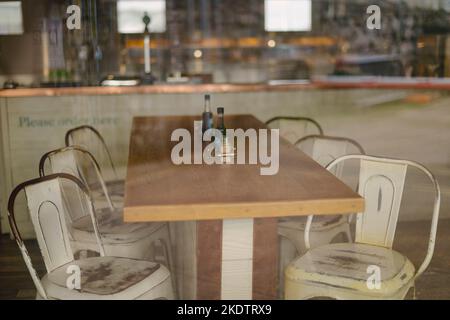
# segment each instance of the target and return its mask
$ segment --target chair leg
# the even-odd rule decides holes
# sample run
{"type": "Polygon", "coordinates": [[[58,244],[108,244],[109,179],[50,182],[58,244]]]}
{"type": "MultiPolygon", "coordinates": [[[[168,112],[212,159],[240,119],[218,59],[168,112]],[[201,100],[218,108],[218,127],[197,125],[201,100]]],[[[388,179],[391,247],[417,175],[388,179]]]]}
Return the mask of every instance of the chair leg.
{"type": "Polygon", "coordinates": [[[284,270],[291,261],[292,261],[299,255],[294,243],[288,238],[279,234],[279,284],[280,282],[278,297],[283,300],[284,290],[284,270]]]}
{"type": "Polygon", "coordinates": [[[412,288],[412,300],[418,300],[416,293],[416,285],[414,281],[410,286],[405,292],[403,297],[401,298],[404,299],[405,299],[412,288]]]}
{"type": "Polygon", "coordinates": [[[353,240],[351,232],[351,228],[350,223],[347,223],[345,224],[346,228],[345,234],[348,242],[350,243],[354,241],[353,240]]]}

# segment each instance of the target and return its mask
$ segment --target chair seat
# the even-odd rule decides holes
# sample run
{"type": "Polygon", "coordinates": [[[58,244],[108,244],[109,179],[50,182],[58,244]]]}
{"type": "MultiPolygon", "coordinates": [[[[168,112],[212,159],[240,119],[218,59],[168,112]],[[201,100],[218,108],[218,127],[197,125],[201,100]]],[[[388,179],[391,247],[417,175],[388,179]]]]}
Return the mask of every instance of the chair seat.
{"type": "MultiPolygon", "coordinates": [[[[109,204],[106,198],[102,189],[93,189],[95,190],[91,190],[91,194],[94,201],[95,207],[99,209],[109,208],[109,204]]],[[[124,195],[119,193],[110,193],[110,198],[113,204],[116,208],[122,208],[124,205],[124,195]]],[[[108,189],[109,191],[109,186],[108,189]]]]}
{"type": "MultiPolygon", "coordinates": [[[[125,191],[125,181],[123,180],[113,180],[109,181],[106,181],[105,183],[109,193],[112,196],[116,195],[117,196],[122,196],[123,198],[125,191]]],[[[89,185],[91,192],[96,193],[103,194],[103,192],[102,187],[100,183],[92,183],[89,185]]]]}
{"type": "Polygon", "coordinates": [[[169,271],[163,266],[157,263],[146,261],[123,258],[109,257],[97,257],[80,260],[76,260],[57,268],[42,278],[42,282],[49,298],[60,299],[131,299],[139,297],[157,286],[170,277],[169,271]],[[65,273],[70,265],[76,265],[80,267],[81,275],[81,288],[72,290],[67,288],[66,281],[71,274],[65,273]]]}
{"type": "Polygon", "coordinates": [[[301,282],[308,282],[309,284],[331,286],[340,289],[345,289],[357,292],[364,292],[369,295],[380,295],[387,296],[395,294],[398,290],[408,284],[414,276],[415,269],[413,265],[405,256],[391,249],[363,244],[347,243],[340,244],[330,244],[312,249],[302,256],[293,261],[286,269],[285,274],[287,281],[301,282]],[[368,271],[368,266],[376,266],[380,268],[380,275],[381,289],[369,289],[367,281],[374,271],[368,271]]]}
{"type": "MultiPolygon", "coordinates": [[[[125,190],[125,184],[124,180],[114,180],[105,182],[109,195],[112,201],[116,207],[123,207],[125,190]]],[[[103,190],[100,183],[93,183],[89,185],[92,197],[93,197],[96,208],[108,208],[109,204],[106,198],[103,190]]]]}
{"type": "MultiPolygon", "coordinates": [[[[101,210],[105,209],[109,210],[110,206],[108,202],[104,196],[98,196],[98,197],[94,194],[93,193],[94,204],[95,202],[95,206],[96,210],[97,208],[101,210]]],[[[111,200],[115,208],[123,208],[124,206],[124,198],[120,196],[110,196],[111,200]]]]}
{"type": "MultiPolygon", "coordinates": [[[[143,238],[155,232],[164,226],[164,222],[146,223],[127,223],[123,222],[122,210],[116,210],[111,213],[111,211],[107,209],[97,210],[96,213],[98,224],[98,228],[104,244],[119,243],[131,243],[143,238]]],[[[72,233],[75,240],[91,242],[96,240],[93,236],[94,230],[90,216],[85,216],[72,223],[72,233]]]]}
{"type": "MultiPolygon", "coordinates": [[[[342,215],[316,215],[313,219],[311,227],[311,231],[317,231],[324,230],[336,227],[336,226],[347,222],[346,217],[342,215]]],[[[301,231],[305,230],[307,218],[306,216],[304,217],[285,217],[279,219],[279,226],[283,228],[295,229],[301,231]]]]}

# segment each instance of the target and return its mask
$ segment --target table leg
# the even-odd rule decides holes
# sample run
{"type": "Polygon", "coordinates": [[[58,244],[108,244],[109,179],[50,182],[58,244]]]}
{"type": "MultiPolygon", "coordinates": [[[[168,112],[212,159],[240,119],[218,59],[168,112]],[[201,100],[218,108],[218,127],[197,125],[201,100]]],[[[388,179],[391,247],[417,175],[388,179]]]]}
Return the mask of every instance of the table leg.
{"type": "Polygon", "coordinates": [[[197,299],[276,299],[278,284],[278,254],[277,219],[273,218],[265,219],[247,219],[216,221],[197,221],[197,260],[197,299]]]}
{"type": "Polygon", "coordinates": [[[254,225],[253,264],[253,300],[273,300],[277,299],[279,281],[278,276],[278,261],[279,257],[278,234],[278,218],[265,218],[263,219],[254,219],[254,225]]]}
{"type": "Polygon", "coordinates": [[[221,277],[222,267],[221,263],[222,259],[222,220],[215,220],[213,221],[198,221],[196,233],[197,255],[196,264],[197,262],[197,299],[202,300],[221,300],[221,277]]]}

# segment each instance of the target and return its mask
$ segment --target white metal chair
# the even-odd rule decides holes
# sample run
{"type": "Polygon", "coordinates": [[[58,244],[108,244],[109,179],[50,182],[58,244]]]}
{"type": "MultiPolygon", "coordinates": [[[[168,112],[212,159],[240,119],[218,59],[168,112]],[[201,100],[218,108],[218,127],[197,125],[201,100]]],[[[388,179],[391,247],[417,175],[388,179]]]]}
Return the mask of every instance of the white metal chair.
{"type": "MultiPolygon", "coordinates": [[[[309,135],[298,140],[295,145],[324,167],[335,159],[347,154],[357,152],[364,154],[366,153],[359,143],[351,139],[340,137],[336,137],[321,135],[309,135]]],[[[304,241],[304,233],[307,217],[290,217],[279,219],[278,233],[280,237],[279,279],[281,280],[280,293],[283,293],[284,275],[284,269],[294,258],[306,252],[306,247],[304,241]]],[[[312,247],[315,247],[337,241],[345,238],[348,242],[352,241],[350,226],[350,220],[352,216],[334,215],[330,216],[327,215],[323,216],[318,216],[314,221],[310,230],[310,242],[312,247]]],[[[341,179],[343,171],[343,164],[335,167],[333,173],[341,179]]]]}
{"type": "MultiPolygon", "coordinates": [[[[173,264],[171,239],[167,223],[123,223],[123,210],[115,207],[102,178],[100,168],[91,154],[80,147],[72,146],[51,151],[43,155],[40,161],[39,170],[41,176],[45,176],[45,165],[48,160],[52,173],[65,173],[73,175],[82,181],[91,193],[87,175],[94,176],[95,183],[100,185],[103,192],[102,197],[92,195],[96,209],[95,213],[106,254],[112,256],[139,259],[157,260],[165,264],[172,270],[173,264]],[[79,164],[82,156],[88,159],[81,162],[86,165],[81,169],[79,164]],[[90,167],[86,166],[90,162],[90,167]]],[[[69,206],[68,211],[68,222],[73,236],[72,245],[75,252],[93,251],[97,248],[94,231],[87,215],[80,216],[80,211],[72,212],[69,206]]],[[[69,204],[77,201],[75,192],[69,186],[63,190],[63,195],[69,204]]]]}
{"type": "MultiPolygon", "coordinates": [[[[361,155],[348,155],[337,159],[328,165],[327,169],[332,170],[344,161],[351,160],[358,160],[360,164],[359,185],[358,189],[360,194],[366,201],[364,212],[357,214],[355,243],[328,244],[311,249],[304,255],[294,260],[285,270],[285,299],[305,299],[315,297],[329,297],[339,299],[403,299],[414,284],[416,279],[422,274],[429,264],[433,255],[440,205],[440,191],[438,183],[430,171],[421,165],[411,161],[390,159],[361,155]],[[392,249],[406,175],[408,167],[413,167],[424,173],[431,181],[434,187],[435,197],[428,248],[425,259],[416,272],[414,266],[406,257],[392,249]]],[[[308,216],[305,233],[305,242],[308,249],[310,248],[310,233],[313,216],[308,216]]]]}
{"type": "Polygon", "coordinates": [[[19,185],[13,190],[8,203],[8,216],[12,233],[19,247],[37,290],[37,299],[173,299],[174,297],[170,273],[166,267],[155,262],[115,257],[106,257],[94,215],[94,207],[87,189],[79,179],[67,174],[55,174],[25,182],[19,185]],[[101,256],[75,260],[70,243],[71,232],[67,227],[66,219],[69,215],[67,211],[68,204],[65,202],[62,190],[62,181],[74,186],[79,197],[78,210],[83,211],[83,215],[87,215],[94,231],[96,243],[101,256]],[[17,196],[22,190],[25,191],[29,211],[41,253],[48,273],[40,278],[33,266],[31,258],[20,235],[15,219],[14,210],[14,203],[17,196]],[[79,286],[73,277],[79,276],[79,286]]]}
{"type": "Polygon", "coordinates": [[[118,174],[105,140],[98,130],[91,126],[87,125],[82,125],[68,130],[65,135],[65,142],[66,146],[78,146],[90,152],[99,163],[102,170],[104,180],[111,196],[117,196],[124,197],[124,180],[119,178],[118,174]]]}
{"type": "MultiPolygon", "coordinates": [[[[352,153],[358,152],[361,154],[365,154],[364,150],[358,142],[348,138],[317,135],[311,135],[300,139],[295,143],[299,148],[324,167],[334,160],[342,156],[352,153]]],[[[323,216],[317,217],[311,227],[311,243],[312,247],[330,243],[333,239],[342,234],[349,242],[352,239],[350,230],[349,217],[337,215],[331,216],[323,216]]],[[[298,255],[303,254],[306,250],[304,239],[304,233],[306,222],[306,217],[282,218],[279,224],[279,235],[290,240],[295,247],[298,255]]],[[[343,167],[342,163],[333,169],[333,173],[339,178],[342,178],[343,167]]]]}
{"type": "Polygon", "coordinates": [[[53,173],[69,173],[79,178],[88,188],[91,193],[94,202],[97,209],[101,209],[108,208],[114,211],[123,206],[123,197],[111,195],[103,176],[103,172],[95,157],[87,150],[79,146],[70,146],[50,151],[42,156],[39,163],[39,175],[44,177],[45,173],[46,163],[50,164],[50,171],[53,173]]]}
{"type": "Polygon", "coordinates": [[[310,134],[315,133],[322,135],[324,134],[323,130],[319,123],[315,120],[311,118],[303,117],[277,116],[266,121],[266,125],[271,128],[276,128],[280,130],[280,136],[292,143],[294,143],[299,139],[305,136],[310,134]]]}

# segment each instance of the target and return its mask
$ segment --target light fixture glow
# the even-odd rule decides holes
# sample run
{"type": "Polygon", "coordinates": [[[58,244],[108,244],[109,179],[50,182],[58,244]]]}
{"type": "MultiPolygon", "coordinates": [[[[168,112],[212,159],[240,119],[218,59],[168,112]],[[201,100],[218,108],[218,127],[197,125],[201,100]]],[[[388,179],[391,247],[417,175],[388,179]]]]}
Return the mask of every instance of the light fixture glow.
{"type": "Polygon", "coordinates": [[[200,58],[201,58],[203,54],[201,50],[197,49],[196,49],[193,54],[195,58],[199,59],[200,58]]]}
{"type": "Polygon", "coordinates": [[[271,47],[272,48],[276,46],[276,41],[272,39],[267,42],[268,47],[271,47]]]}

